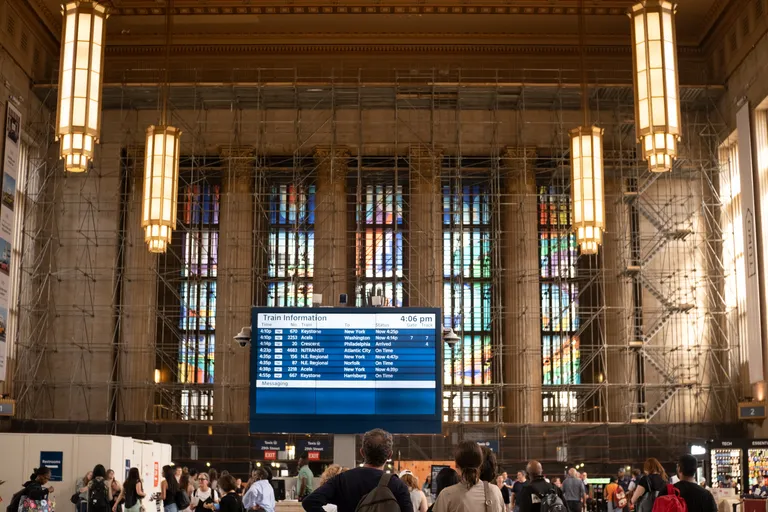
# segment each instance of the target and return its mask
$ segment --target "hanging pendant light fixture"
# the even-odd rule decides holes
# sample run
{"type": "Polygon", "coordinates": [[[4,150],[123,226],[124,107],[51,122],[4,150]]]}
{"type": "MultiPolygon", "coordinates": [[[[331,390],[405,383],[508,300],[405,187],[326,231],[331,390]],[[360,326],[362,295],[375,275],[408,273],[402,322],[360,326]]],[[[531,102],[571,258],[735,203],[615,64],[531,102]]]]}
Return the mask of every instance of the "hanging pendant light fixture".
{"type": "Polygon", "coordinates": [[[105,38],[106,7],[95,0],[68,0],[63,7],[63,23],[61,44],[58,106],[57,111],[56,136],[60,143],[60,157],[65,160],[65,169],[70,172],[85,172],[93,158],[94,147],[99,138],[101,118],[101,99],[105,38]]]}
{"type": "Polygon", "coordinates": [[[603,129],[591,125],[589,121],[590,115],[586,67],[584,55],[584,9],[582,0],[580,7],[579,29],[580,33],[580,55],[582,75],[581,91],[584,120],[583,125],[570,131],[571,143],[571,160],[572,224],[582,255],[596,254],[602,242],[602,234],[605,227],[603,173],[603,129]]]}
{"type": "Polygon", "coordinates": [[[643,159],[648,161],[650,172],[666,172],[672,169],[673,161],[677,156],[677,145],[680,138],[680,110],[676,47],[675,21],[676,5],[668,0],[641,0],[630,9],[629,14],[631,21],[634,75],[636,134],[642,148],[643,159]]]}
{"type": "Polygon", "coordinates": [[[146,135],[143,193],[142,226],[145,231],[145,240],[151,253],[164,253],[171,241],[173,228],[176,226],[177,210],[181,130],[168,124],[169,65],[170,57],[172,0],[167,0],[166,25],[165,82],[163,88],[163,100],[160,125],[151,125],[147,128],[146,135]]]}

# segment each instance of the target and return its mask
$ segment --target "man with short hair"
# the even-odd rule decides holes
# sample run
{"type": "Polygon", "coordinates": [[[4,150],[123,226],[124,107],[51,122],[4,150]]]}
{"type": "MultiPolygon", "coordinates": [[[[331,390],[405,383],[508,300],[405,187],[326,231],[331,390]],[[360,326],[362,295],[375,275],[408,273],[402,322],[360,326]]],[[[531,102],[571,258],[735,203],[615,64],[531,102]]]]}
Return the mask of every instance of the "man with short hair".
{"type": "Polygon", "coordinates": [[[545,480],[543,476],[543,468],[537,460],[533,460],[528,463],[526,470],[529,478],[528,482],[524,484],[517,499],[518,506],[520,512],[540,512],[541,504],[541,497],[553,492],[563,501],[563,495],[561,490],[545,480]]]}
{"type": "MultiPolygon", "coordinates": [[[[323,507],[328,504],[336,504],[338,512],[354,512],[361,499],[377,487],[382,477],[387,460],[391,458],[393,450],[393,440],[391,434],[381,429],[374,429],[364,434],[362,446],[360,453],[365,461],[363,467],[357,467],[344,472],[330,479],[303,500],[302,505],[306,512],[324,512],[323,507]]],[[[413,512],[413,508],[408,487],[395,474],[389,481],[388,486],[398,503],[402,512],[413,512]]]]}
{"type": "Polygon", "coordinates": [[[298,460],[298,467],[299,469],[297,479],[298,498],[300,502],[302,500],[308,495],[312,493],[313,489],[313,482],[314,476],[308,465],[308,453],[303,451],[298,460]]]}
{"type": "Polygon", "coordinates": [[[525,471],[521,470],[517,472],[516,479],[511,487],[512,499],[511,503],[513,512],[519,512],[520,510],[518,503],[520,498],[520,494],[522,491],[526,483],[526,475],[525,471]]]}
{"type": "MultiPolygon", "coordinates": [[[[695,477],[698,464],[696,458],[691,455],[684,455],[679,458],[677,469],[677,475],[680,480],[673,486],[679,490],[682,499],[686,502],[688,511],[705,512],[715,512],[718,510],[713,495],[705,489],[696,483],[695,477]]],[[[659,495],[667,495],[667,487],[665,486],[659,493],[659,495]]]]}
{"type": "Polygon", "coordinates": [[[630,478],[626,473],[625,469],[623,467],[618,470],[617,483],[623,490],[626,493],[629,489],[630,478]]]}
{"type": "Polygon", "coordinates": [[[570,512],[581,512],[584,498],[586,492],[584,484],[575,468],[571,468],[568,472],[568,475],[563,482],[563,493],[566,504],[570,512]]]}

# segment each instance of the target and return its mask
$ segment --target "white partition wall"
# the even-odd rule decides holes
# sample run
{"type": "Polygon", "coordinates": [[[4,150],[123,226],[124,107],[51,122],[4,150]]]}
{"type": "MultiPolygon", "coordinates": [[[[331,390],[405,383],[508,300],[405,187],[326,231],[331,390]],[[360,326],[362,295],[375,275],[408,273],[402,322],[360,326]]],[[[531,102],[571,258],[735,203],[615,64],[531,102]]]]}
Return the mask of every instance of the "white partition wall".
{"type": "Polygon", "coordinates": [[[113,436],[53,434],[18,434],[0,434],[0,448],[3,464],[0,464],[0,480],[6,480],[1,493],[5,500],[9,500],[28,478],[34,469],[40,466],[41,452],[49,452],[60,454],[61,466],[61,481],[52,481],[58,510],[75,509],[69,502],[69,498],[74,492],[77,480],[97,464],[103,464],[105,468],[114,470],[119,481],[124,481],[127,467],[138,467],[142,475],[145,490],[148,495],[159,490],[159,473],[162,466],[171,463],[171,445],[113,436]],[[156,467],[158,479],[154,479],[156,467]]]}

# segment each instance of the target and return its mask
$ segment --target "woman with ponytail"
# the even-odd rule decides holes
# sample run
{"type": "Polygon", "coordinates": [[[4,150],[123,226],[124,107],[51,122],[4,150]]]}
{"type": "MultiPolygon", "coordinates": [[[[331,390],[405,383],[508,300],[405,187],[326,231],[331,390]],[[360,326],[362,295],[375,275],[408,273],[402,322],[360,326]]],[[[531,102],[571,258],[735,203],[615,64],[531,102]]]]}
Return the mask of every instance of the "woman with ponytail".
{"type": "Polygon", "coordinates": [[[459,483],[445,489],[440,493],[434,506],[434,512],[504,512],[504,501],[500,490],[498,487],[480,479],[480,471],[484,461],[482,450],[476,442],[470,441],[463,441],[457,447],[455,454],[455,461],[456,469],[461,478],[459,483]]]}

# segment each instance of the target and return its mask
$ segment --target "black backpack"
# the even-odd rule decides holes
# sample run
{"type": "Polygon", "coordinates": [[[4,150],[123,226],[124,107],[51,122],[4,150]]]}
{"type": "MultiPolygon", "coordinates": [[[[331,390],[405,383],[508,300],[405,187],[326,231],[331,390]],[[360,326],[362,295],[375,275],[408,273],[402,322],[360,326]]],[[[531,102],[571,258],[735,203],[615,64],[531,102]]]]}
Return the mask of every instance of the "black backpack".
{"type": "Polygon", "coordinates": [[[179,511],[180,512],[190,506],[190,499],[186,491],[187,490],[180,489],[175,496],[175,503],[179,511]]]}
{"type": "Polygon", "coordinates": [[[27,490],[26,486],[19,491],[13,495],[11,501],[6,510],[6,512],[18,512],[19,504],[20,506],[21,499],[27,490]]]}
{"type": "Polygon", "coordinates": [[[88,510],[99,511],[106,511],[109,507],[109,503],[107,487],[104,480],[95,479],[89,484],[88,497],[88,510]]]}
{"type": "Polygon", "coordinates": [[[381,478],[377,487],[376,487],[362,498],[356,507],[355,512],[400,512],[400,506],[391,490],[388,486],[392,475],[388,473],[384,473],[381,478]]]}

